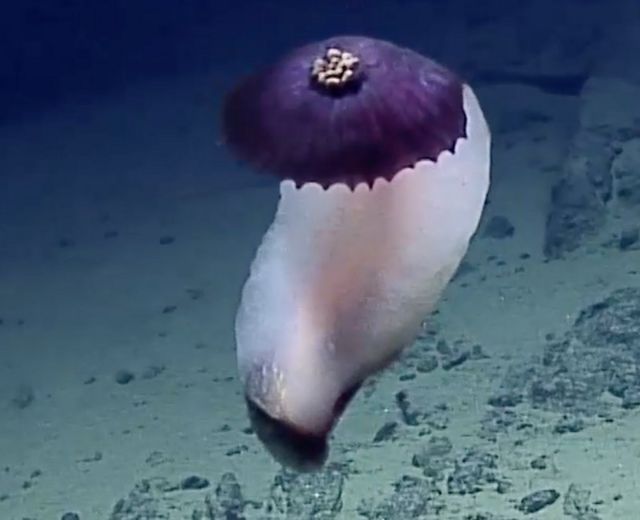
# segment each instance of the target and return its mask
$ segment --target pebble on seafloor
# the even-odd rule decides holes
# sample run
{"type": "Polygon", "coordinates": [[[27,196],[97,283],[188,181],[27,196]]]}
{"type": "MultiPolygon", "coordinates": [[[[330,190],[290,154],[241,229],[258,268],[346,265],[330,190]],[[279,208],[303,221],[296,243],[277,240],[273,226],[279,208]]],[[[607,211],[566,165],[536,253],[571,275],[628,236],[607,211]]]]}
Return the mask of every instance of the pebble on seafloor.
{"type": "Polygon", "coordinates": [[[555,503],[561,495],[556,490],[552,489],[546,489],[534,492],[524,497],[520,502],[517,509],[526,514],[535,513],[555,503]]]}
{"type": "Polygon", "coordinates": [[[116,382],[121,385],[125,385],[129,383],[134,380],[135,376],[131,371],[124,369],[120,369],[115,373],[114,378],[116,382]]]}

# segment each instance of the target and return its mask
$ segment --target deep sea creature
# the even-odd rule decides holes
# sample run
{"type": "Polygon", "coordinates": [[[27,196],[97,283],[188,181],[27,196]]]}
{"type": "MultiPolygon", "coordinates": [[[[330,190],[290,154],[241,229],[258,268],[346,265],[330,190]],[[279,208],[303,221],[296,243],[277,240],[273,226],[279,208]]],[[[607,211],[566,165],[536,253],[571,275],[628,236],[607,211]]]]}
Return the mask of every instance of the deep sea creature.
{"type": "Polygon", "coordinates": [[[449,70],[420,54],[381,40],[344,35],[298,48],[272,66],[244,80],[226,96],[222,117],[224,139],[232,151],[255,168],[280,177],[280,197],[276,215],[257,252],[244,287],[235,325],[238,365],[254,430],[273,456],[282,463],[304,471],[322,466],[327,456],[329,436],[345,408],[366,378],[386,367],[415,337],[463,258],[480,219],[489,184],[490,158],[490,132],[473,90],[449,70]]]}

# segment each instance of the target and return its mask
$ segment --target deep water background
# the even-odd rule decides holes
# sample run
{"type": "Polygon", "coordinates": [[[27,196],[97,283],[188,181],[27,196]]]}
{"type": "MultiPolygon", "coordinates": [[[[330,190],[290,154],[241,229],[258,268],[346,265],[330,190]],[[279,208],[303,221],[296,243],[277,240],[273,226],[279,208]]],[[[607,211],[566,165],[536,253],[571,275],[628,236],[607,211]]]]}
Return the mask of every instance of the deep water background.
{"type": "MultiPolygon", "coordinates": [[[[402,12],[421,6],[438,12],[465,8],[464,2],[420,1],[379,2],[386,8],[378,10],[378,3],[361,0],[329,0],[321,2],[292,2],[288,0],[188,0],[177,3],[170,0],[111,0],[107,2],[93,2],[78,0],[25,0],[20,2],[3,2],[0,13],[0,121],[12,120],[57,104],[101,95],[135,82],[208,70],[213,66],[228,67],[231,78],[239,70],[246,70],[300,43],[341,33],[371,34],[409,44],[421,39],[421,35],[441,32],[443,40],[447,38],[447,27],[430,24],[429,17],[418,19],[402,12]]],[[[493,15],[489,3],[483,2],[483,17],[504,16],[503,8],[497,4],[493,15]]]]}

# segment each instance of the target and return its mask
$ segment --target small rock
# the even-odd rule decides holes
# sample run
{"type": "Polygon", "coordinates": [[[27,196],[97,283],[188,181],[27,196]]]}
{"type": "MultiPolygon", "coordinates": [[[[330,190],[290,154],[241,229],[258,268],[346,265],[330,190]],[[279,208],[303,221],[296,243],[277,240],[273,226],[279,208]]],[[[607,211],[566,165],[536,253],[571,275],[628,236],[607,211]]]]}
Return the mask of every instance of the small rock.
{"type": "Polygon", "coordinates": [[[640,406],[640,389],[633,388],[635,389],[625,391],[621,406],[625,409],[632,409],[636,408],[640,406]]]}
{"type": "Polygon", "coordinates": [[[589,490],[581,488],[574,484],[571,484],[568,489],[563,502],[563,513],[568,516],[576,520],[600,520],[600,518],[590,504],[590,496],[591,494],[589,490]]]}
{"type": "Polygon", "coordinates": [[[543,470],[547,468],[547,465],[546,458],[543,454],[542,456],[537,457],[531,461],[530,465],[532,469],[543,470]]]}
{"type": "MultiPolygon", "coordinates": [[[[220,480],[215,490],[215,496],[218,507],[224,512],[224,516],[220,516],[221,518],[236,519],[242,519],[242,513],[247,503],[243,495],[241,487],[235,475],[231,472],[227,472],[221,476],[220,480]]],[[[213,518],[219,518],[217,516],[213,518]]]]}
{"type": "Polygon", "coordinates": [[[80,520],[80,516],[76,513],[72,512],[67,512],[62,515],[61,520],[80,520]]]}
{"type": "MultiPolygon", "coordinates": [[[[434,483],[427,479],[417,478],[412,476],[404,475],[393,484],[393,493],[377,505],[362,503],[358,508],[358,513],[369,520],[375,520],[433,518],[440,517],[440,514],[445,507],[440,491],[434,483]]],[[[327,519],[336,517],[328,516],[313,515],[304,518],[320,518],[327,519]]],[[[295,518],[303,518],[299,516],[295,518]]]]}
{"type": "Polygon", "coordinates": [[[537,491],[528,495],[523,498],[517,508],[520,511],[526,514],[529,514],[537,512],[551,505],[557,501],[560,495],[556,490],[552,489],[543,490],[537,491]]]}
{"type": "Polygon", "coordinates": [[[515,229],[511,222],[505,216],[494,216],[488,222],[484,230],[483,236],[496,239],[504,239],[513,236],[515,229]]]}
{"type": "Polygon", "coordinates": [[[146,380],[155,378],[156,377],[165,371],[166,367],[163,365],[151,365],[144,370],[141,375],[141,378],[146,380]]]}
{"type": "Polygon", "coordinates": [[[453,352],[447,341],[445,339],[441,339],[437,342],[436,347],[436,351],[440,354],[444,356],[449,356],[453,354],[453,352]]]}
{"type": "Polygon", "coordinates": [[[162,236],[159,240],[159,244],[162,245],[167,245],[171,244],[175,242],[175,238],[172,236],[167,236],[169,235],[165,236],[162,236]]]}
{"type": "Polygon", "coordinates": [[[411,403],[409,402],[408,395],[406,391],[402,390],[402,391],[397,392],[395,397],[396,403],[401,413],[402,418],[405,424],[409,426],[417,426],[419,423],[419,413],[412,410],[411,403]]]}
{"type": "Polygon", "coordinates": [[[507,408],[514,407],[518,405],[522,402],[522,397],[520,394],[509,392],[490,397],[488,401],[488,404],[495,407],[503,408],[507,408]]]}
{"type": "MultiPolygon", "coordinates": [[[[341,517],[341,512],[343,505],[343,493],[345,482],[345,468],[338,465],[329,465],[320,471],[309,473],[299,473],[283,470],[276,474],[271,487],[268,503],[269,510],[279,515],[270,518],[313,519],[332,519],[341,517]]],[[[228,496],[228,490],[225,495],[228,496]]]]}
{"type": "Polygon", "coordinates": [[[496,492],[500,494],[505,494],[509,492],[513,486],[511,482],[504,480],[499,480],[496,488],[496,492]]]}
{"type": "Polygon", "coordinates": [[[80,459],[80,462],[87,463],[100,462],[103,458],[103,453],[100,451],[95,451],[93,454],[87,457],[80,459]]]}
{"type": "Polygon", "coordinates": [[[466,350],[454,354],[449,357],[442,362],[442,368],[447,371],[452,369],[461,365],[465,362],[470,358],[470,352],[466,350]]]}
{"type": "Polygon", "coordinates": [[[433,355],[429,355],[419,361],[416,365],[416,370],[421,373],[428,373],[434,370],[438,367],[438,360],[436,356],[433,355]]]}
{"type": "Polygon", "coordinates": [[[427,455],[431,457],[441,457],[450,454],[453,448],[453,446],[449,438],[445,436],[434,436],[430,438],[426,451],[427,455]]]}
{"type": "Polygon", "coordinates": [[[455,467],[453,472],[448,476],[447,483],[447,490],[449,494],[456,495],[466,495],[479,493],[488,485],[497,485],[500,480],[497,473],[497,456],[493,454],[470,448],[460,460],[455,461],[455,467]]]}
{"type": "Polygon", "coordinates": [[[637,244],[640,239],[640,228],[636,227],[623,230],[620,237],[618,245],[620,250],[625,251],[630,249],[637,244]]]}
{"type": "Polygon", "coordinates": [[[575,417],[569,417],[565,416],[556,424],[554,428],[554,432],[560,434],[572,433],[576,433],[582,431],[585,427],[585,423],[581,418],[575,417]]]}
{"type": "Polygon", "coordinates": [[[389,421],[382,426],[376,433],[373,439],[373,443],[378,443],[392,439],[396,432],[397,431],[398,423],[394,421],[389,421]]]}
{"type": "Polygon", "coordinates": [[[481,360],[488,359],[491,357],[485,353],[483,348],[481,344],[476,344],[472,346],[470,354],[470,359],[477,360],[481,360]]]}
{"type": "Polygon", "coordinates": [[[180,484],[180,488],[184,490],[198,490],[206,488],[210,485],[209,481],[206,478],[195,475],[192,475],[182,480],[180,484]]]}
{"type": "Polygon", "coordinates": [[[129,383],[134,380],[135,376],[132,372],[125,369],[120,369],[115,374],[114,378],[117,383],[121,385],[125,385],[129,383]]]}

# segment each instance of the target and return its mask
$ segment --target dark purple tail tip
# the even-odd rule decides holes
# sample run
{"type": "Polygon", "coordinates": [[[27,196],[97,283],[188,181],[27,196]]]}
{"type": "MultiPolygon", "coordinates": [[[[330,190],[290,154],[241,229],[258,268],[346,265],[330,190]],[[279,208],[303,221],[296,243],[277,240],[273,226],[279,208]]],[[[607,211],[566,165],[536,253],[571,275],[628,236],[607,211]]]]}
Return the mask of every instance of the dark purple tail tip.
{"type": "Polygon", "coordinates": [[[352,187],[362,182],[372,185],[377,178],[391,179],[398,171],[423,159],[435,160],[443,150],[453,151],[456,141],[465,135],[466,119],[463,107],[462,84],[456,76],[444,67],[417,53],[384,41],[362,37],[344,36],[332,38],[296,49],[273,66],[244,80],[229,93],[223,106],[222,123],[225,140],[236,155],[259,169],[283,179],[291,179],[298,185],[313,181],[326,188],[335,183],[344,183],[352,187]]]}

